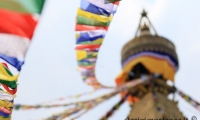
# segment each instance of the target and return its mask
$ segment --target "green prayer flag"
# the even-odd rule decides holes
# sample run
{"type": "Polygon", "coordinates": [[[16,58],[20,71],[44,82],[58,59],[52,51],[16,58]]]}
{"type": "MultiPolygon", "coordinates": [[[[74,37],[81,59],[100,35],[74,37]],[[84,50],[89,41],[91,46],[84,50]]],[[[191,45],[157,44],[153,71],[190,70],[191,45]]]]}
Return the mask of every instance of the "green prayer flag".
{"type": "Polygon", "coordinates": [[[40,14],[42,10],[45,0],[0,0],[0,8],[2,8],[10,10],[17,12],[24,13],[38,13],[40,14]]]}
{"type": "Polygon", "coordinates": [[[94,26],[100,26],[104,27],[107,26],[108,23],[104,23],[93,19],[87,18],[83,16],[77,15],[77,19],[76,17],[77,21],[77,24],[85,25],[94,26]]]}

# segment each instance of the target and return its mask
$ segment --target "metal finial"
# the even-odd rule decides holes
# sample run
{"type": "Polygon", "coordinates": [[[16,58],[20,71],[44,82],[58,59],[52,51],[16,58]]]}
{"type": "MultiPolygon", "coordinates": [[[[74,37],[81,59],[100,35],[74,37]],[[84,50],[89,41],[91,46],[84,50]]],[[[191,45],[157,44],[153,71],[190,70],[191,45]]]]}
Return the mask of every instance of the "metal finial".
{"type": "Polygon", "coordinates": [[[141,13],[142,17],[147,17],[147,13],[143,8],[143,12],[141,13]]]}
{"type": "Polygon", "coordinates": [[[153,28],[154,31],[156,36],[158,36],[158,35],[155,29],[151,23],[147,15],[147,13],[143,8],[143,13],[142,11],[141,16],[138,28],[136,32],[135,37],[136,37],[138,32],[141,28],[141,22],[143,17],[146,17],[148,21],[150,26],[149,27],[153,28]]]}

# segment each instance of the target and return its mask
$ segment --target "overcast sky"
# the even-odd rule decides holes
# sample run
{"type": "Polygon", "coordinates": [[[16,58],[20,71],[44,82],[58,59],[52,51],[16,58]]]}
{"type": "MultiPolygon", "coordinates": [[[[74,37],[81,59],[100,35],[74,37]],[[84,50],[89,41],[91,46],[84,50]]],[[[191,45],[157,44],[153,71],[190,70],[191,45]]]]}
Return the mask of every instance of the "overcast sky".
{"type": "MultiPolygon", "coordinates": [[[[121,70],[120,60],[121,60],[120,52],[124,44],[134,37],[136,29],[138,25],[141,11],[144,7],[148,11],[148,15],[159,35],[170,39],[175,44],[180,63],[180,68],[177,74],[175,83],[176,87],[200,102],[200,38],[200,6],[200,0],[123,0],[120,5],[110,27],[104,42],[100,50],[96,69],[97,77],[102,84],[113,86],[115,85],[114,80],[121,70]]],[[[74,47],[75,47],[75,32],[74,34],[75,18],[77,9],[80,4],[80,0],[47,0],[40,22],[37,28],[31,45],[27,55],[25,64],[22,69],[19,81],[17,96],[14,103],[31,104],[35,104],[61,97],[85,92],[93,90],[81,81],[80,73],[76,71],[77,65],[74,47]]],[[[21,111],[13,111],[12,120],[35,120],[48,117],[55,113],[60,112],[67,108],[55,108],[50,109],[44,109],[21,111]]],[[[120,97],[116,96],[84,115],[78,120],[97,120],[104,115],[112,106],[118,102],[120,97]]],[[[200,120],[200,113],[184,101],[177,96],[179,102],[178,106],[185,116],[190,117],[196,115],[200,120]]],[[[123,120],[128,114],[130,110],[128,103],[125,103],[111,118],[111,120],[123,120]]],[[[108,91],[100,91],[92,96],[81,98],[84,99],[100,95],[108,91]]],[[[68,100],[64,103],[72,101],[68,100]]]]}

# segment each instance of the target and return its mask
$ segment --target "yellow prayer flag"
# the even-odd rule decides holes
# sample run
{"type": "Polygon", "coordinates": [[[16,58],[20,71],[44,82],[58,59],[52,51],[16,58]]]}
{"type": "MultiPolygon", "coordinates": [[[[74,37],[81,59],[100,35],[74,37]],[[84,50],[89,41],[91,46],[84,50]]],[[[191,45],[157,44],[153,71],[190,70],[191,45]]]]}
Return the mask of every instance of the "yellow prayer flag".
{"type": "Polygon", "coordinates": [[[102,16],[88,12],[81,10],[81,8],[78,8],[77,14],[88,18],[91,19],[92,19],[102,22],[107,23],[109,20],[109,18],[104,16],[102,16]]]}
{"type": "Polygon", "coordinates": [[[102,44],[103,40],[104,39],[100,38],[98,39],[93,41],[93,43],[95,43],[102,44]]]}
{"type": "Polygon", "coordinates": [[[13,107],[13,103],[10,102],[6,100],[0,100],[0,107],[6,107],[4,106],[8,107],[6,108],[13,107]]]}
{"type": "Polygon", "coordinates": [[[77,59],[77,60],[81,60],[85,58],[87,58],[87,52],[83,50],[78,50],[76,51],[77,59]]]}
{"type": "Polygon", "coordinates": [[[0,64],[0,79],[1,79],[9,81],[16,81],[19,75],[19,74],[15,76],[10,76],[4,68],[2,64],[0,64]]]}

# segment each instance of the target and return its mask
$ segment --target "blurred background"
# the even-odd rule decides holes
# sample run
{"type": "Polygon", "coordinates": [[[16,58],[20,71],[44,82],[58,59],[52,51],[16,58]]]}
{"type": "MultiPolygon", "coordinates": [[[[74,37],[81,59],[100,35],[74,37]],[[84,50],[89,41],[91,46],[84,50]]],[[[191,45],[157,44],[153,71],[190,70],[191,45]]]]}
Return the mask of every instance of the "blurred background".
{"type": "MultiPolygon", "coordinates": [[[[180,68],[175,78],[175,83],[176,87],[196,100],[200,102],[200,29],[200,13],[199,15],[200,7],[200,0],[124,0],[121,1],[102,46],[99,53],[96,69],[97,79],[103,84],[111,86],[115,86],[115,79],[121,69],[120,56],[123,45],[131,39],[133,38],[137,29],[142,10],[146,10],[151,21],[159,35],[167,38],[175,44],[180,64],[180,68]]],[[[93,90],[92,88],[83,83],[80,74],[76,69],[77,65],[75,53],[75,31],[74,33],[75,19],[77,9],[80,5],[80,0],[47,0],[40,21],[38,25],[31,45],[26,57],[26,61],[22,69],[19,79],[19,83],[17,95],[14,103],[29,104],[33,105],[58,98],[85,92],[93,90]]],[[[36,109],[26,111],[22,110],[17,111],[13,111],[12,120],[36,120],[48,117],[52,115],[52,113],[58,113],[66,109],[62,107],[60,108],[42,109],[34,110],[36,109]]],[[[103,116],[121,97],[118,95],[105,102],[81,117],[77,120],[96,120],[103,116]]],[[[200,120],[200,112],[199,112],[184,100],[177,95],[176,98],[179,102],[178,106],[185,116],[190,118],[195,115],[200,120]]],[[[111,120],[124,120],[130,111],[129,103],[125,103],[111,118],[111,120]]],[[[96,93],[82,98],[83,99],[94,98],[94,97],[108,92],[108,90],[101,90],[96,93]]],[[[65,103],[73,101],[77,101],[77,99],[61,101],[65,103]]]]}

